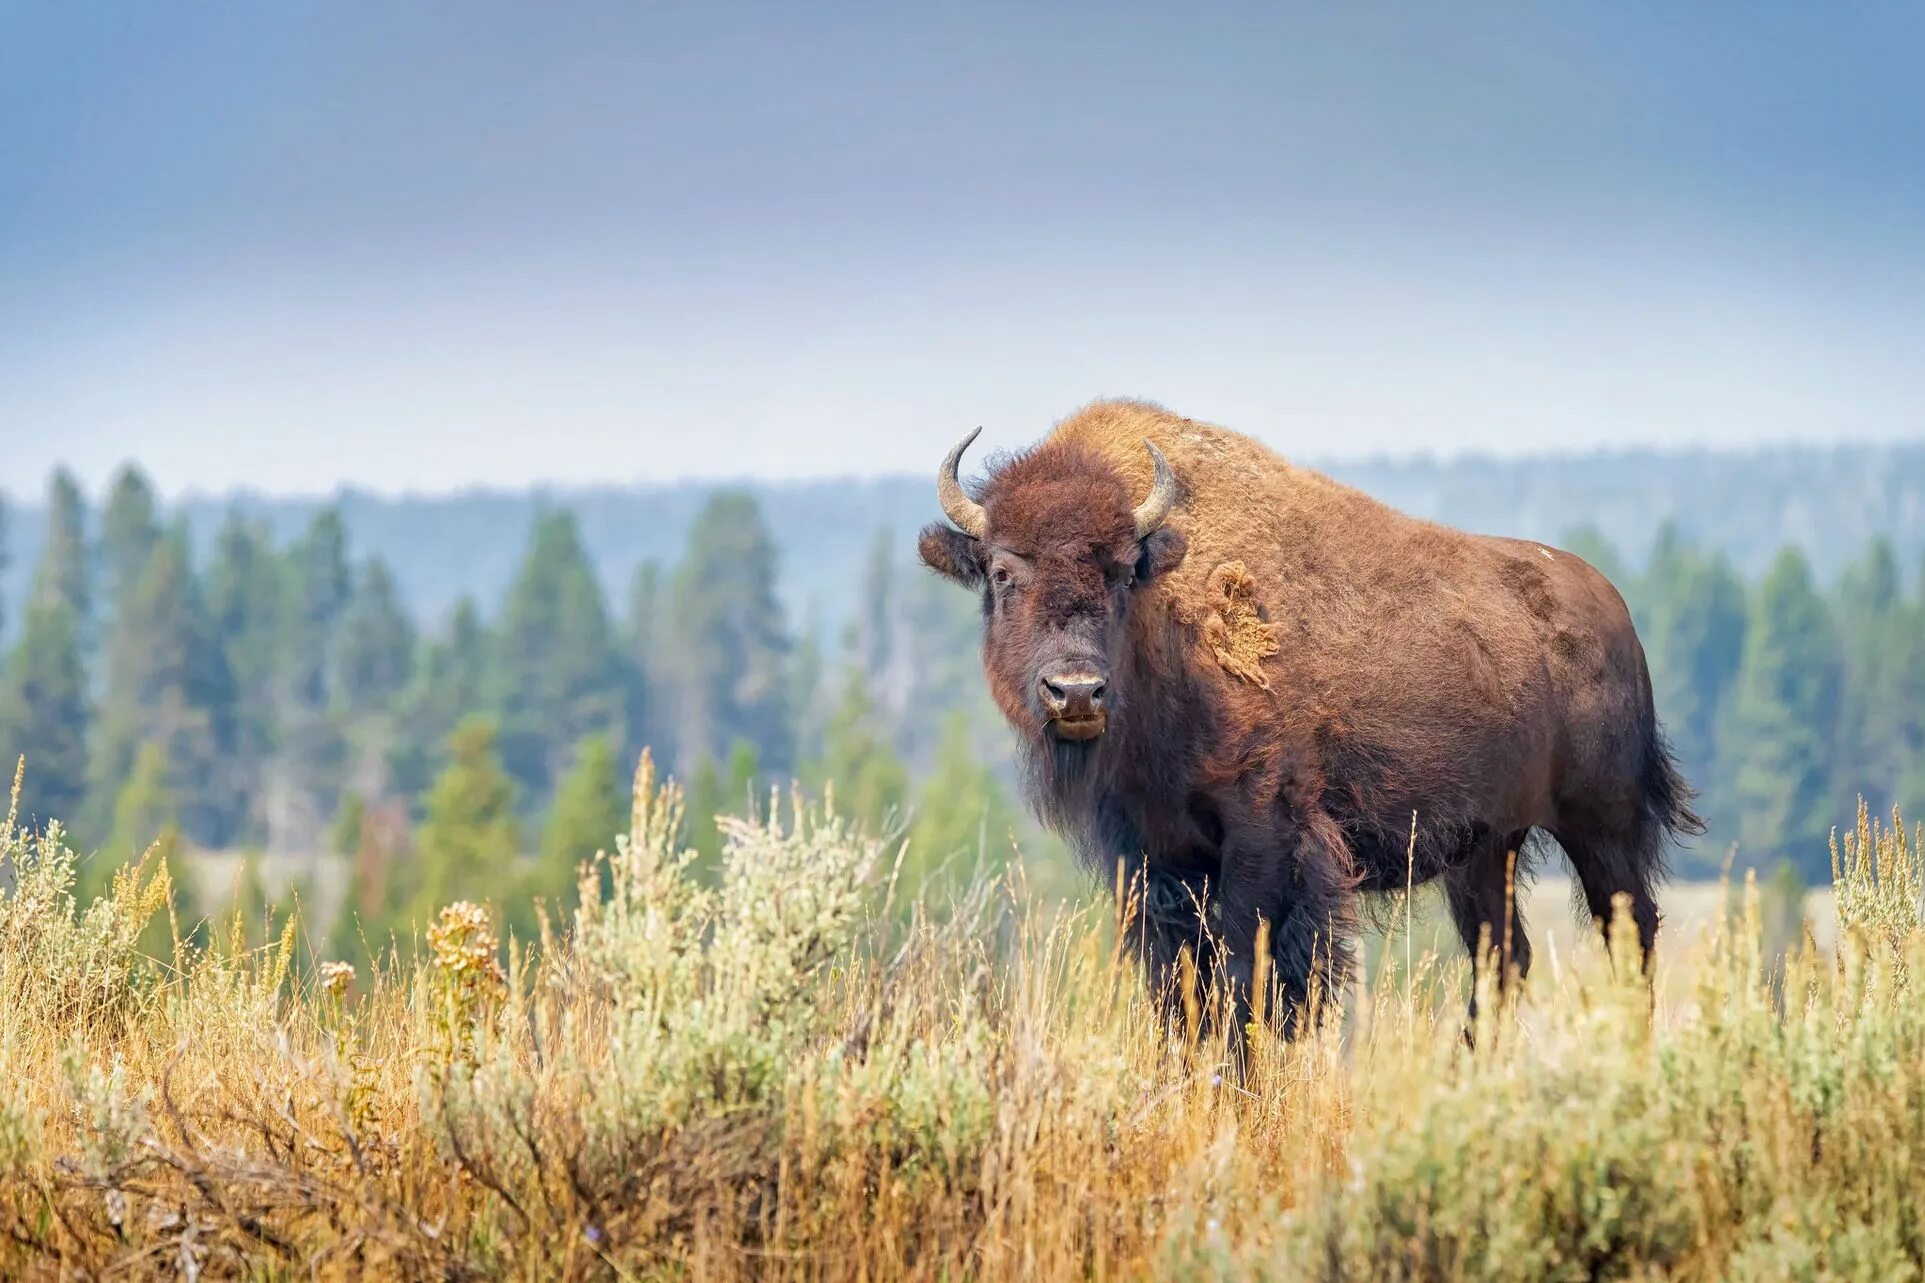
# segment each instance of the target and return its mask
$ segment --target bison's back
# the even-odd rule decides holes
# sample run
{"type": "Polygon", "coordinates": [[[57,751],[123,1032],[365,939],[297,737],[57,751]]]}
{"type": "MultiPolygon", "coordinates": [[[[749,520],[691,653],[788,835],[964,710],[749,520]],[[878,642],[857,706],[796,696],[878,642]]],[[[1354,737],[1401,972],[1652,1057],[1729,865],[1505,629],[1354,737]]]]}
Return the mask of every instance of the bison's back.
{"type": "MultiPolygon", "coordinates": [[[[1152,482],[1145,438],[1164,451],[1180,483],[1180,501],[1170,520],[1187,536],[1189,554],[1158,590],[1163,604],[1192,629],[1197,665],[1211,668],[1235,703],[1269,705],[1279,719],[1312,719],[1319,734],[1379,776],[1372,786],[1394,792],[1399,778],[1460,780],[1466,811],[1491,801],[1470,796],[1485,785],[1463,772],[1434,769],[1446,758],[1482,763],[1478,776],[1520,793],[1551,792],[1554,776],[1587,757],[1615,757],[1626,747],[1594,738],[1633,736],[1650,718],[1643,662],[1624,604],[1602,575],[1575,555],[1529,542],[1468,534],[1403,514],[1353,488],[1288,462],[1254,439],[1138,401],[1096,402],[1059,425],[1054,435],[1104,455],[1140,493],[1152,482]]],[[[1385,796],[1385,806],[1400,806],[1415,799],[1385,796]]]]}

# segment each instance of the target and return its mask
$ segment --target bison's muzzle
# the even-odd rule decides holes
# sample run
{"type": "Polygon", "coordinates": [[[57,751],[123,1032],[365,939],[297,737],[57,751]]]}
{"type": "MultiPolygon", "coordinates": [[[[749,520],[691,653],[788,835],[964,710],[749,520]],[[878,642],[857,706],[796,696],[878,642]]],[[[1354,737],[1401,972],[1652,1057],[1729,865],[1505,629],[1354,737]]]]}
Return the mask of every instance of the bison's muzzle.
{"type": "Polygon", "coordinates": [[[1080,667],[1043,675],[1038,682],[1038,694],[1049,730],[1059,739],[1069,741],[1090,741],[1104,732],[1107,722],[1107,711],[1105,706],[1106,678],[1100,673],[1080,667]]]}

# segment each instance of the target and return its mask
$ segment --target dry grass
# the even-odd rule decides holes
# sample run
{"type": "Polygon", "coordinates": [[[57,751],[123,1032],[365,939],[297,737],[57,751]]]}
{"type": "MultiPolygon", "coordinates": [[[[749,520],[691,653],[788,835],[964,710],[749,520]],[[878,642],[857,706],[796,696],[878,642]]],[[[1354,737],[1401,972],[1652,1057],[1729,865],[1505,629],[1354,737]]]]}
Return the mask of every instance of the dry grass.
{"type": "Polygon", "coordinates": [[[677,798],[643,774],[632,829],[609,860],[615,895],[503,970],[485,910],[451,905],[419,961],[369,976],[293,968],[293,936],[250,950],[239,932],[161,968],[139,958],[136,938],[165,895],[164,879],[131,877],[75,921],[65,848],[8,830],[15,885],[0,923],[0,1273],[10,1277],[885,1278],[1910,1278],[1925,1260],[1925,1007],[1912,982],[1925,963],[1915,846],[1862,820],[1840,849],[1839,943],[1771,970],[1757,919],[1713,922],[1696,947],[1684,999],[1660,998],[1588,945],[1542,953],[1521,1010],[1486,1001],[1472,1053],[1461,1036],[1464,969],[1425,961],[1347,998],[1348,1017],[1292,1044],[1256,1032],[1240,1071],[1215,1041],[1162,1033],[1117,945],[1112,907],[1030,913],[1018,873],[889,935],[892,852],[822,814],[732,829],[724,885],[698,887],[674,845],[677,798]]]}

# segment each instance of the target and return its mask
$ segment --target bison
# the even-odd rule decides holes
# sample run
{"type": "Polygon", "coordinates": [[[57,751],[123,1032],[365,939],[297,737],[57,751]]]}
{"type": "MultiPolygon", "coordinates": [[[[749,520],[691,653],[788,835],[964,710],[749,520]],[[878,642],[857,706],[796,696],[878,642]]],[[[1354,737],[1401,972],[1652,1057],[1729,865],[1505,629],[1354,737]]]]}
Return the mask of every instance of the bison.
{"type": "Polygon", "coordinates": [[[1136,401],[1099,401],[1060,423],[1039,445],[1001,461],[971,494],[957,474],[973,431],[941,463],[938,494],[947,519],[922,530],[918,553],[935,572],[982,593],[984,669],[992,696],[1020,738],[1027,796],[1040,817],[1100,870],[1122,864],[1151,887],[1151,911],[1138,939],[1154,977],[1164,977],[1185,944],[1205,938],[1233,993],[1247,1001],[1261,923],[1267,923],[1274,980],[1299,1012],[1312,990],[1341,991],[1363,894],[1438,879],[1468,949],[1486,928],[1501,945],[1502,976],[1527,972],[1532,951],[1515,903],[1514,863],[1533,829],[1551,835],[1567,854],[1592,917],[1608,920],[1615,895],[1626,894],[1647,961],[1660,920],[1654,896],[1668,836],[1703,830],[1656,720],[1644,654],[1623,600],[1601,573],[1572,553],[1533,542],[1469,534],[1401,514],[1355,489],[1291,464],[1250,438],[1136,401]]]}

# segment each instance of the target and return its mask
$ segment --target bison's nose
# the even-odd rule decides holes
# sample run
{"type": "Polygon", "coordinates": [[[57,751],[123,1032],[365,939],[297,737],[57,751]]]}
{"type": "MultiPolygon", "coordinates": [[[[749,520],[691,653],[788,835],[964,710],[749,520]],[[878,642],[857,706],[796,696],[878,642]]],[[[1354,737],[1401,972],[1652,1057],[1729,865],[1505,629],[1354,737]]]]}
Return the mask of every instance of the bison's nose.
{"type": "Polygon", "coordinates": [[[1050,718],[1066,721],[1079,721],[1101,716],[1106,682],[1100,675],[1083,671],[1047,675],[1040,679],[1039,688],[1043,704],[1050,718]]]}

